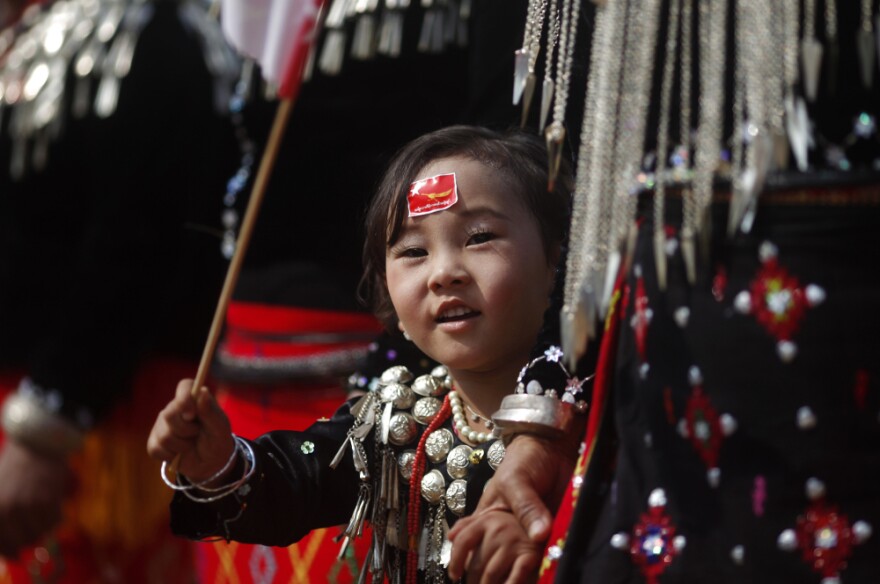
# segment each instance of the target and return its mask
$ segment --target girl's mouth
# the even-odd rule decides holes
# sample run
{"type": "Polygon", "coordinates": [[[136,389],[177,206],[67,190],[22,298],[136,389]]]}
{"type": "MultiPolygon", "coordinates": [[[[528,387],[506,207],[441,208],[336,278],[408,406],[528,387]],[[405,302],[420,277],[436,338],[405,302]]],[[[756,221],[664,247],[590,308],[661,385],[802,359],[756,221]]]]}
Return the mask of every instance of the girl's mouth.
{"type": "Polygon", "coordinates": [[[462,321],[477,317],[482,313],[465,307],[457,307],[445,311],[435,319],[437,323],[445,323],[462,321]]]}

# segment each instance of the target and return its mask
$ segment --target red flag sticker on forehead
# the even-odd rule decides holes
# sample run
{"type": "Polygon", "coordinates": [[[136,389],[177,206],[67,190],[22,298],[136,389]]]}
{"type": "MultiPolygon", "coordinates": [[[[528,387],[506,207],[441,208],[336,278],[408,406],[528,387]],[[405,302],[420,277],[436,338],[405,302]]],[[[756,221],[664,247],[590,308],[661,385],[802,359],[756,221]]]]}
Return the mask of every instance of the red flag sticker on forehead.
{"type": "Polygon", "coordinates": [[[429,214],[449,208],[458,201],[458,197],[455,174],[451,173],[418,180],[411,184],[407,195],[409,215],[411,217],[429,214]]]}

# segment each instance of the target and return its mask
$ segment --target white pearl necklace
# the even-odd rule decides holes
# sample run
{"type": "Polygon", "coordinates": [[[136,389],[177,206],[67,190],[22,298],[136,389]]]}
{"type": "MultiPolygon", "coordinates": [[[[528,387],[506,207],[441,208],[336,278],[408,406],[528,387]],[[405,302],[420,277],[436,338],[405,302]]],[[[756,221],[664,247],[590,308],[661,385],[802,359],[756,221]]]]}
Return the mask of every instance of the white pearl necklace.
{"type": "Polygon", "coordinates": [[[452,413],[454,427],[459,436],[474,444],[481,444],[496,436],[494,432],[479,432],[471,428],[467,423],[464,410],[464,406],[456,391],[453,390],[449,392],[449,400],[452,413]]]}

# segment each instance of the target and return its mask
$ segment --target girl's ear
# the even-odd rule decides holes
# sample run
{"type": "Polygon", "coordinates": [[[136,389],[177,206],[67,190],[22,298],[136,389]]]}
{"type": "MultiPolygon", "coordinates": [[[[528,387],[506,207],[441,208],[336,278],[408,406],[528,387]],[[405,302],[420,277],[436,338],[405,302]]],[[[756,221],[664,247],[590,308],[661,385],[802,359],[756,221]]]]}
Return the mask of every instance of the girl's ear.
{"type": "Polygon", "coordinates": [[[400,331],[403,335],[406,340],[410,341],[412,340],[410,336],[406,331],[401,321],[399,319],[397,322],[397,326],[400,331]]]}

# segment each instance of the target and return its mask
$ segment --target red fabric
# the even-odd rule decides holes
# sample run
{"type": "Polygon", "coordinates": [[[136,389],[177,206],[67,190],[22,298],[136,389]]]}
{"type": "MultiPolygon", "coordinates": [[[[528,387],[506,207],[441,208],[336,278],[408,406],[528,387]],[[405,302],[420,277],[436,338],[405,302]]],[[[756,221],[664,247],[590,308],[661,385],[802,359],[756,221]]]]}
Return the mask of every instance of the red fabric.
{"type": "Polygon", "coordinates": [[[296,308],[236,301],[230,303],[226,319],[229,327],[255,332],[289,334],[319,332],[378,332],[381,327],[372,315],[365,313],[296,308]]]}
{"type": "Polygon", "coordinates": [[[327,382],[322,384],[271,386],[248,385],[244,384],[222,385],[218,388],[217,395],[218,401],[230,420],[233,432],[245,438],[252,439],[271,430],[303,430],[322,417],[330,417],[346,398],[344,390],[338,383],[327,382]]]}
{"type": "Polygon", "coordinates": [[[303,343],[297,342],[296,335],[310,335],[358,333],[377,334],[383,329],[374,316],[365,313],[332,311],[275,306],[244,302],[231,302],[226,317],[227,328],[223,342],[223,351],[235,357],[281,357],[306,356],[364,346],[368,342],[360,339],[337,342],[303,343]],[[271,337],[278,334],[277,340],[271,337]]]}
{"type": "MultiPolygon", "coordinates": [[[[286,548],[269,547],[221,541],[195,544],[199,581],[207,583],[237,582],[241,584],[296,583],[306,584],[327,582],[344,584],[356,581],[358,572],[365,556],[370,538],[368,534],[353,541],[345,557],[340,562],[336,559],[340,544],[332,540],[342,531],[342,526],[314,531],[297,543],[286,548]]],[[[271,430],[283,429],[302,430],[321,417],[330,417],[346,398],[342,385],[329,383],[322,384],[290,384],[282,386],[237,385],[222,385],[217,392],[218,400],[230,419],[234,433],[246,438],[254,438],[271,430]]]]}
{"type": "MultiPolygon", "coordinates": [[[[227,326],[221,351],[236,357],[310,357],[329,352],[364,347],[382,328],[373,316],[365,313],[322,310],[236,301],[230,304],[226,317],[227,326]],[[300,342],[299,336],[339,334],[343,336],[353,334],[356,339],[337,342],[300,342]]],[[[224,541],[195,544],[199,582],[276,583],[354,582],[366,553],[368,536],[355,540],[341,562],[336,560],[340,544],[332,540],[343,531],[341,527],[315,530],[297,543],[286,548],[269,547],[224,541]]],[[[330,417],[347,397],[342,385],[335,380],[307,381],[293,379],[285,383],[271,384],[221,383],[217,391],[218,401],[229,417],[233,433],[251,439],[273,430],[303,430],[322,417],[330,417]]]]}

